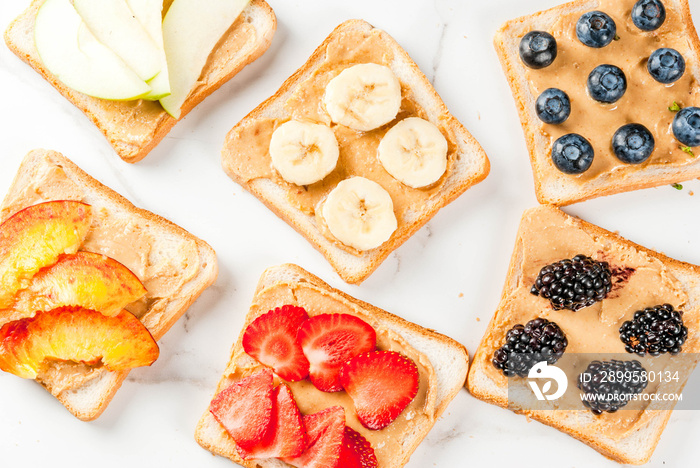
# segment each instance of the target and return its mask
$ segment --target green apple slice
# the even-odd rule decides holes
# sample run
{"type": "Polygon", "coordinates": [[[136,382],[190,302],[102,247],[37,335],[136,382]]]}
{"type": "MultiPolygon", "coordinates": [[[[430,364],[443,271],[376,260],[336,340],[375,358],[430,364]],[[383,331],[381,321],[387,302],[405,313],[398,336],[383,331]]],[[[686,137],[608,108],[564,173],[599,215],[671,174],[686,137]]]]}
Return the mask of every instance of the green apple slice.
{"type": "Polygon", "coordinates": [[[226,32],[249,2],[249,0],[208,0],[204,8],[200,0],[174,0],[167,12],[163,22],[164,43],[170,78],[171,94],[160,101],[164,109],[173,117],[180,118],[181,107],[197,82],[212,50],[222,36],[226,32]]]}
{"type": "Polygon", "coordinates": [[[40,57],[45,67],[67,86],[79,92],[95,97],[112,100],[124,100],[137,99],[149,93],[151,88],[111,50],[99,42],[84,24],[69,0],[46,0],[37,13],[35,25],[35,43],[40,57]]]}
{"type": "Polygon", "coordinates": [[[149,94],[142,99],[157,100],[170,94],[170,86],[167,63],[164,49],[163,40],[162,24],[163,20],[162,12],[163,8],[163,0],[125,0],[131,11],[158,48],[161,65],[161,69],[157,76],[146,82],[151,86],[152,90],[149,94]]]}
{"type": "Polygon", "coordinates": [[[111,49],[144,81],[150,80],[160,72],[162,64],[157,46],[135,17],[124,0],[72,0],[74,7],[94,36],[103,44],[111,49]]]}

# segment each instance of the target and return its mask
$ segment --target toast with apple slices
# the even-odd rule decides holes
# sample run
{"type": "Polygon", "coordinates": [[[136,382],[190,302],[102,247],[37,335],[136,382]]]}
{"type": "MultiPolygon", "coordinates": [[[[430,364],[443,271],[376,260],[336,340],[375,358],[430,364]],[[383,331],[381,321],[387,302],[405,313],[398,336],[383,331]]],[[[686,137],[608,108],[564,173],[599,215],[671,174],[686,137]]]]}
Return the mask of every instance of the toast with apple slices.
{"type": "MultiPolygon", "coordinates": [[[[216,391],[217,395],[230,385],[263,366],[244,352],[242,342],[246,328],[257,318],[273,308],[268,306],[275,301],[278,307],[287,304],[303,307],[312,317],[329,310],[325,307],[321,310],[313,305],[320,299],[335,312],[347,313],[361,318],[373,327],[382,338],[391,337],[389,342],[395,344],[417,361],[428,377],[424,380],[415,403],[425,410],[429,415],[413,411],[409,414],[405,411],[395,422],[398,434],[382,446],[374,448],[379,468],[404,466],[409,457],[430,430],[449,403],[457,394],[464,383],[468,366],[468,354],[463,346],[449,338],[404,320],[392,314],[349,296],[325,283],[315,276],[292,263],[268,268],[261,276],[244,328],[232,349],[232,356],[216,391]]],[[[336,405],[348,408],[345,412],[346,424],[365,438],[373,432],[363,427],[352,408],[352,402],[344,392],[324,393],[314,388],[309,381],[299,382],[287,382],[305,418],[336,405]]],[[[198,423],[195,438],[202,447],[248,468],[287,466],[276,459],[245,460],[239,455],[237,446],[233,439],[207,410],[198,423]]]]}
{"type": "Polygon", "coordinates": [[[45,0],[33,0],[29,7],[16,19],[12,22],[5,32],[5,42],[14,53],[38,72],[65,97],[83,112],[97,126],[120,157],[126,162],[135,163],[142,159],[158,144],[177,122],[209,95],[215,91],[247,65],[257,59],[269,46],[276,28],[276,19],[272,10],[264,0],[252,0],[231,27],[217,43],[199,77],[199,85],[193,89],[181,107],[180,117],[176,119],[169,115],[158,102],[142,100],[118,102],[90,97],[66,86],[47,70],[37,52],[34,40],[34,24],[37,12],[45,0]]]}
{"type": "MultiPolygon", "coordinates": [[[[323,254],[342,279],[350,283],[360,283],[374,271],[386,257],[423,226],[441,209],[488,175],[490,165],[486,154],[475,139],[449,111],[429,81],[404,49],[388,34],[362,20],[349,20],[336,27],[311,56],[278,90],[231,129],[226,138],[222,152],[222,164],[226,173],[307,239],[313,246],[323,254]],[[388,124],[367,132],[360,132],[341,124],[332,124],[322,99],[326,83],[337,74],[350,70],[353,65],[374,65],[393,74],[401,94],[399,114],[388,124]],[[428,120],[449,142],[446,170],[437,182],[426,187],[414,188],[389,175],[376,156],[381,138],[394,123],[407,116],[417,116],[428,120]],[[381,245],[367,249],[343,243],[328,232],[326,224],[319,215],[319,205],[333,189],[352,181],[359,183],[364,179],[373,182],[363,187],[384,188],[393,203],[393,208],[381,203],[383,215],[395,214],[397,223],[381,245]],[[340,157],[335,168],[320,181],[301,186],[288,181],[273,168],[271,150],[273,132],[292,122],[310,121],[322,124],[315,126],[332,130],[340,147],[340,157]]],[[[351,206],[353,197],[339,197],[334,198],[342,206],[342,198],[351,199],[345,206],[351,206]]],[[[359,212],[356,219],[373,219],[375,215],[364,217],[359,212]]],[[[316,154],[311,160],[322,159],[316,154]]],[[[319,143],[310,148],[320,148],[319,143]]],[[[290,159],[290,166],[297,161],[290,159]]],[[[427,133],[421,133],[422,141],[427,133]]]]}
{"type": "MultiPolygon", "coordinates": [[[[118,194],[95,180],[58,152],[43,150],[34,150],[25,157],[0,209],[0,219],[5,219],[26,207],[50,200],[68,200],[79,201],[92,207],[93,220],[80,250],[111,257],[133,272],[141,281],[148,292],[145,296],[124,307],[140,320],[156,341],[161,338],[204,290],[214,282],[218,271],[215,253],[207,244],[181,228],[150,212],[136,207],[118,194]]],[[[128,371],[108,371],[104,366],[73,375],[69,382],[48,375],[41,383],[77,417],[84,420],[93,420],[103,412],[128,374],[128,371]]]]}

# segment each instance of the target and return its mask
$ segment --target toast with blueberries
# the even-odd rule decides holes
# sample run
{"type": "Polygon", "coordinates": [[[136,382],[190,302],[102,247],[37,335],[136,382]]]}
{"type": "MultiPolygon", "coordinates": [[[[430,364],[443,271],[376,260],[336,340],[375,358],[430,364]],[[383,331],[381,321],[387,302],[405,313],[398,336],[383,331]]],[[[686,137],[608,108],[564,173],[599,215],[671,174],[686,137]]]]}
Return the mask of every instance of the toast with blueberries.
{"type": "Polygon", "coordinates": [[[674,183],[700,177],[700,108],[700,42],[691,19],[687,0],[580,0],[507,22],[499,30],[494,38],[495,47],[514,96],[524,132],[534,177],[537,198],[542,203],[565,205],[600,196],[674,183]]]}
{"type": "Polygon", "coordinates": [[[681,392],[697,363],[697,353],[700,348],[700,267],[675,260],[635,244],[599,227],[570,216],[550,205],[529,209],[523,214],[500,303],[474,356],[467,380],[467,388],[476,397],[549,425],[580,440],[606,456],[621,463],[644,464],[651,457],[677,402],[693,398],[681,392]],[[553,379],[536,387],[539,378],[553,379]]]}
{"type": "Polygon", "coordinates": [[[243,329],[231,352],[231,357],[209,406],[197,425],[195,439],[204,448],[248,468],[306,466],[330,468],[352,466],[387,468],[402,467],[464,384],[468,367],[468,354],[464,347],[451,339],[344,294],[296,265],[286,264],[267,269],[261,276],[243,329]]]}
{"type": "Polygon", "coordinates": [[[321,252],[346,282],[359,284],[374,271],[386,257],[425,224],[443,207],[487,176],[490,162],[480,145],[449,111],[419,67],[390,35],[362,20],[350,20],[339,25],[314,52],[306,63],[283,84],[278,91],[233,127],[228,134],[222,152],[222,164],[226,173],[300,233],[321,252]]]}

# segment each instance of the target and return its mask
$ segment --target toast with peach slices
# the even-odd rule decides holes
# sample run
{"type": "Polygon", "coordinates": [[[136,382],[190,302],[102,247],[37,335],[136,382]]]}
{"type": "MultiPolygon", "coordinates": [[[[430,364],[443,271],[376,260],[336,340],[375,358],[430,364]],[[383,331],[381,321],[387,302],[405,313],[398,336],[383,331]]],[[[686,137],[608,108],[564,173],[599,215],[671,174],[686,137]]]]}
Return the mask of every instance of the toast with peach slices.
{"type": "Polygon", "coordinates": [[[138,208],[92,178],[59,153],[36,149],[26,156],[0,210],[0,276],[0,369],[22,377],[35,379],[63,403],[79,419],[90,420],[100,416],[132,367],[150,365],[158,356],[157,340],[168,330],[190,305],[217,277],[216,255],[209,246],[186,231],[147,211],[138,208]]]}
{"type": "Polygon", "coordinates": [[[286,264],[267,269],[260,278],[244,328],[232,350],[232,356],[210,404],[198,424],[194,437],[202,447],[246,467],[317,466],[331,467],[353,461],[361,466],[388,468],[403,466],[464,383],[468,365],[466,348],[451,339],[407,321],[336,290],[296,265],[286,264]]]}

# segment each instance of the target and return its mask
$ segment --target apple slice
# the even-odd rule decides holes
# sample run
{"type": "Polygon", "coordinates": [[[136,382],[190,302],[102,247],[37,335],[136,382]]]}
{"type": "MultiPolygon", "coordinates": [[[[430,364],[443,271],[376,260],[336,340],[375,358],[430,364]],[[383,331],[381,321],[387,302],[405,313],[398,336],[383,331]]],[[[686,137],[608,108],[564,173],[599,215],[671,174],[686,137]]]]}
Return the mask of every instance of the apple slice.
{"type": "Polygon", "coordinates": [[[69,0],[46,0],[37,13],[34,36],[36,47],[44,66],[68,87],[90,96],[111,100],[125,100],[136,99],[149,93],[152,89],[133,70],[110,49],[99,42],[89,30],[69,0]]]}
{"type": "Polygon", "coordinates": [[[159,73],[153,78],[147,82],[152,88],[150,93],[141,98],[151,100],[158,100],[170,94],[170,85],[167,62],[164,49],[162,25],[163,19],[162,13],[163,7],[163,0],[126,0],[127,5],[158,48],[159,55],[161,64],[159,73]]]}
{"type": "Polygon", "coordinates": [[[75,9],[97,40],[112,50],[144,81],[150,80],[160,72],[162,64],[158,48],[124,0],[71,0],[75,9]]]}
{"type": "Polygon", "coordinates": [[[138,319],[127,311],[122,311],[118,316],[108,317],[101,313],[80,308],[63,308],[48,312],[41,312],[31,318],[27,318],[5,324],[0,330],[0,369],[23,378],[34,379],[51,360],[70,361],[92,365],[102,362],[107,369],[114,371],[121,371],[152,364],[157,358],[159,353],[158,347],[150,333],[138,319]]]}
{"type": "Polygon", "coordinates": [[[139,279],[127,268],[115,260],[102,255],[88,252],[77,252],[76,254],[64,256],[55,264],[38,272],[33,278],[28,288],[18,292],[13,309],[17,318],[31,317],[37,312],[48,311],[65,306],[77,306],[101,312],[108,316],[117,316],[125,306],[143,297],[147,291],[139,279]]]}
{"type": "Polygon", "coordinates": [[[88,205],[73,201],[52,201],[31,206],[15,214],[0,225],[0,308],[7,308],[12,305],[15,294],[26,286],[31,278],[42,268],[55,263],[61,254],[76,252],[86,236],[92,221],[92,208],[88,205]]]}
{"type": "Polygon", "coordinates": [[[164,109],[175,118],[179,118],[181,114],[181,107],[191,92],[200,76],[208,58],[218,41],[229,28],[247,5],[250,0],[209,0],[204,8],[200,0],[174,0],[167,12],[163,22],[164,45],[169,70],[171,94],[160,101],[164,109]]]}

